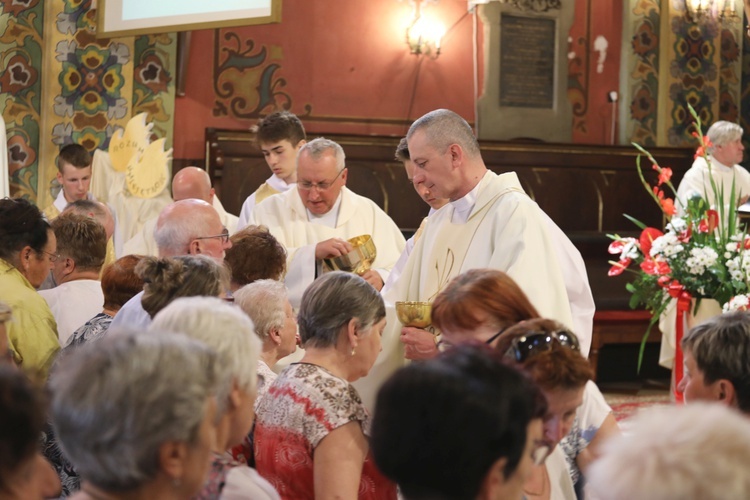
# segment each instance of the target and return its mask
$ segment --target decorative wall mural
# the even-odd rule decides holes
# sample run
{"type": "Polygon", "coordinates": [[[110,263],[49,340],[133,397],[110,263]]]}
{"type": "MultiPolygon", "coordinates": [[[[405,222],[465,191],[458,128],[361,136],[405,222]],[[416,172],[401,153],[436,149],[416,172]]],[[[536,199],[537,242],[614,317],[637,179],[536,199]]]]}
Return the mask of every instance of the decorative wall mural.
{"type": "Polygon", "coordinates": [[[176,61],[177,35],[173,33],[160,35],[144,35],[135,38],[134,47],[134,80],[132,100],[132,116],[147,112],[147,122],[152,123],[151,141],[161,138],[166,138],[166,148],[171,148],[174,120],[175,84],[173,77],[176,61]]]}
{"type": "MultiPolygon", "coordinates": [[[[280,46],[261,46],[256,49],[255,42],[230,29],[219,29],[215,31],[214,50],[214,90],[216,98],[213,110],[214,116],[230,116],[236,118],[256,118],[278,109],[290,110],[292,106],[292,97],[282,89],[286,86],[286,80],[276,74],[281,68],[282,55],[280,46]]],[[[306,113],[300,116],[311,113],[311,106],[305,106],[306,113]]]]}
{"type": "MultiPolygon", "coordinates": [[[[742,89],[740,104],[740,124],[744,130],[743,143],[746,149],[750,148],[750,85],[745,84],[742,89]]],[[[743,82],[750,82],[750,38],[742,36],[742,52],[741,69],[743,82]]]]}
{"type": "Polygon", "coordinates": [[[735,33],[730,29],[723,28],[721,32],[720,39],[721,65],[719,75],[720,80],[719,95],[719,119],[737,123],[739,120],[739,100],[741,88],[741,74],[742,70],[741,51],[735,33]]]}
{"type": "Polygon", "coordinates": [[[657,141],[657,110],[659,55],[660,10],[658,0],[643,0],[638,2],[631,12],[633,35],[631,40],[632,54],[628,64],[630,70],[629,79],[630,102],[629,113],[630,120],[627,125],[629,140],[645,146],[655,146],[657,141]]]}
{"type": "Polygon", "coordinates": [[[44,17],[44,3],[38,0],[1,0],[0,5],[0,12],[6,19],[0,37],[0,111],[6,124],[8,140],[10,191],[12,196],[21,196],[32,200],[36,199],[39,158],[41,94],[42,36],[42,29],[44,17]]]}

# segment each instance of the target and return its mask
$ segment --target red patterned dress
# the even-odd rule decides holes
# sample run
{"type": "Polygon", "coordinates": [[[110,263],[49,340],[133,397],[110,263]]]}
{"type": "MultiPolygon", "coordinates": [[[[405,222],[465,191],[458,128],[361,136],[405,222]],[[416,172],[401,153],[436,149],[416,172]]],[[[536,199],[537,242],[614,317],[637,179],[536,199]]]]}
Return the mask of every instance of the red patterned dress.
{"type": "MultiPolygon", "coordinates": [[[[261,401],[256,411],[255,446],[256,467],[259,473],[273,485],[283,499],[314,499],[313,468],[313,451],[323,438],[335,429],[353,421],[359,421],[366,435],[369,428],[369,416],[355,388],[345,380],[335,376],[320,366],[304,363],[297,363],[291,365],[280,374],[261,401]]],[[[358,498],[380,500],[397,499],[396,486],[379,473],[369,453],[363,465],[358,498]]]]}

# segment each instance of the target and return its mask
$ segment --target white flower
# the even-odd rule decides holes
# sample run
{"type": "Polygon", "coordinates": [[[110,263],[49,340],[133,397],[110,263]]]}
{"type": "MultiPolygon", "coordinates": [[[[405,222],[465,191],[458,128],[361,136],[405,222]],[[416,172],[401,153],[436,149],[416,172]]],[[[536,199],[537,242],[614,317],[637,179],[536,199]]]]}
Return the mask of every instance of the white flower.
{"type": "Polygon", "coordinates": [[[718,261],[718,254],[713,248],[707,247],[698,247],[690,250],[690,256],[686,262],[688,269],[691,274],[700,275],[704,273],[707,267],[713,266],[718,261]]]}
{"type": "Polygon", "coordinates": [[[731,298],[730,301],[723,306],[723,312],[740,311],[746,311],[750,305],[750,298],[748,298],[748,295],[742,294],[731,298]]]}
{"type": "Polygon", "coordinates": [[[666,226],[667,231],[671,231],[675,233],[680,233],[684,232],[687,228],[687,222],[682,218],[674,216],[666,226]]]}
{"type": "Polygon", "coordinates": [[[662,255],[667,258],[671,257],[683,251],[684,247],[679,240],[676,234],[669,232],[661,236],[660,236],[653,240],[650,252],[650,257],[655,257],[659,255],[662,255]]]}

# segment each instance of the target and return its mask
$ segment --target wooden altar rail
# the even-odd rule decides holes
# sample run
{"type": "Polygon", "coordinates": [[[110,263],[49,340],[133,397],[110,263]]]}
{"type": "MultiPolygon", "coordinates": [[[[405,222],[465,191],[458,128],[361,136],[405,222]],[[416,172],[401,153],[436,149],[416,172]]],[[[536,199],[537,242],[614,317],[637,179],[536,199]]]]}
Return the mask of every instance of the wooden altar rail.
{"type": "MultiPolygon", "coordinates": [[[[512,141],[504,142],[479,141],[483,158],[488,167],[498,173],[515,171],[526,191],[566,233],[581,252],[586,262],[589,279],[599,311],[616,311],[627,319],[628,311],[624,277],[607,278],[609,233],[636,234],[638,229],[622,215],[628,214],[649,225],[663,227],[661,212],[642,186],[636,171],[637,151],[631,146],[609,146],[512,141]]],[[[382,207],[406,234],[416,230],[429,207],[417,196],[400,163],[392,159],[399,138],[392,137],[325,134],[327,138],[337,141],[345,149],[349,188],[372,199],[382,207]]],[[[254,135],[248,131],[207,128],[206,133],[206,165],[227,210],[237,214],[242,203],[270,174],[261,153],[254,145],[254,135]]],[[[638,338],[637,331],[644,323],[637,310],[629,321],[597,321],[595,325],[595,351],[607,343],[629,341],[638,338]]],[[[674,172],[673,181],[676,186],[693,161],[693,150],[682,148],[651,148],[652,153],[662,166],[670,166],[674,172]]],[[[642,158],[642,169],[652,183],[656,176],[647,159],[642,158]]]]}
{"type": "MultiPolygon", "coordinates": [[[[608,309],[625,308],[624,296],[612,289],[624,289],[624,282],[606,278],[608,233],[635,233],[638,229],[622,215],[627,213],[649,225],[661,227],[663,223],[660,211],[641,184],[636,171],[637,151],[631,146],[608,146],[527,142],[502,142],[480,141],[482,155],[488,167],[498,173],[515,171],[526,191],[540,206],[568,235],[584,256],[598,303],[608,309]]],[[[348,185],[354,191],[372,199],[387,212],[406,234],[416,229],[429,208],[413,190],[400,163],[392,159],[399,138],[391,137],[328,134],[327,137],[340,143],[345,150],[349,172],[348,185]]],[[[206,166],[227,211],[238,214],[244,200],[270,175],[261,153],[254,145],[254,136],[250,131],[207,128],[206,133],[206,166]]],[[[692,150],[681,148],[652,148],[652,152],[661,165],[671,167],[674,172],[673,181],[676,186],[692,162],[692,150]]],[[[656,178],[648,160],[642,159],[642,167],[648,179],[652,181],[656,178]]]]}

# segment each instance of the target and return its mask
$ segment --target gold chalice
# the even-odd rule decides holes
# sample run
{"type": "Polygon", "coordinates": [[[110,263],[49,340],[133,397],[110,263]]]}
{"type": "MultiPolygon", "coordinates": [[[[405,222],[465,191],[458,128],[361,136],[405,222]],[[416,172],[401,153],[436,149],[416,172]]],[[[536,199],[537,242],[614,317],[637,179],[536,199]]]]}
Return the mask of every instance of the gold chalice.
{"type": "Polygon", "coordinates": [[[325,264],[331,269],[355,273],[361,275],[368,271],[371,267],[377,255],[377,252],[371,235],[361,235],[347,240],[353,246],[353,250],[342,256],[324,259],[325,264]]]}
{"type": "Polygon", "coordinates": [[[396,304],[396,311],[399,321],[405,326],[425,329],[431,325],[431,303],[418,301],[398,301],[396,304]]]}

